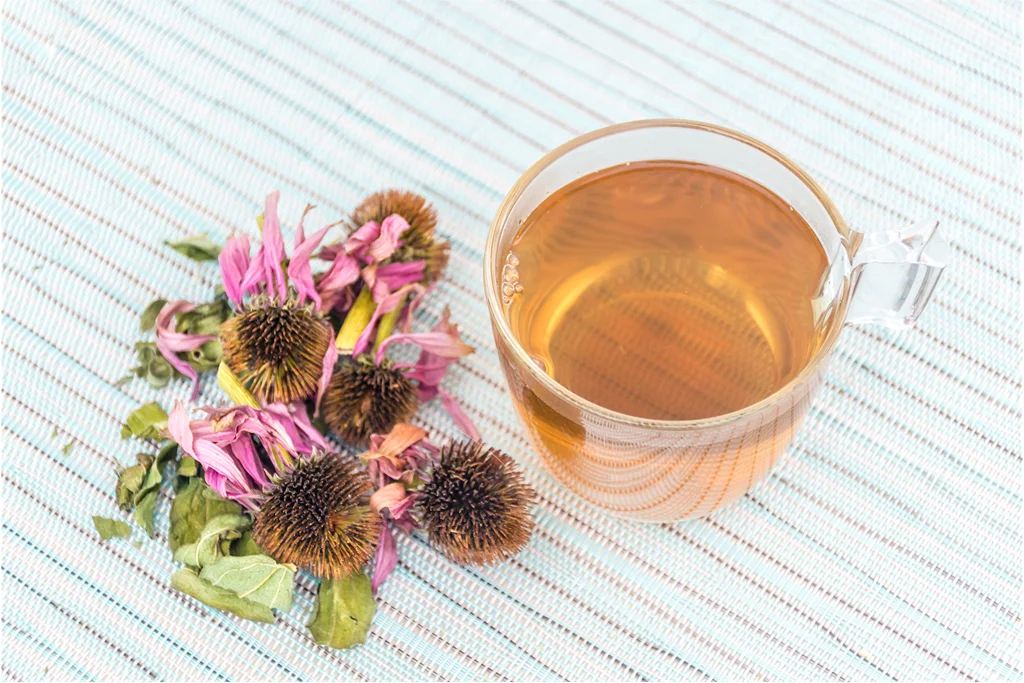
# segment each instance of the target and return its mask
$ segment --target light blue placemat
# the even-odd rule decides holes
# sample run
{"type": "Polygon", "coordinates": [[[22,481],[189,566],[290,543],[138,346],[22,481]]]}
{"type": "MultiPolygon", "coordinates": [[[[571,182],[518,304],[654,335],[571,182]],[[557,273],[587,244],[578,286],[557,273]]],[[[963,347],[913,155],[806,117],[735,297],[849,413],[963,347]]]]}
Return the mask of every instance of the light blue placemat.
{"type": "MultiPolygon", "coordinates": [[[[1021,679],[1020,219],[1021,215],[1020,4],[1006,2],[745,2],[385,0],[347,4],[294,0],[6,1],[3,12],[3,612],[3,675],[12,679],[914,679],[1021,679]],[[174,593],[167,583],[173,567],[164,539],[99,543],[89,516],[115,514],[110,459],[129,460],[134,448],[118,439],[118,422],[140,402],[186,395],[184,384],[156,394],[138,382],[114,387],[132,363],[138,311],[155,297],[196,299],[216,281],[215,270],[176,257],[161,241],[204,231],[219,240],[251,223],[268,190],[283,191],[282,216],[296,216],[308,200],[326,217],[340,215],[367,192],[395,184],[434,200],[454,247],[449,275],[421,313],[429,324],[447,302],[477,351],[448,378],[487,440],[517,457],[540,494],[537,534],[525,553],[504,566],[480,571],[455,568],[415,538],[400,540],[401,563],[383,593],[368,644],[342,654],[312,647],[304,627],[313,588],[304,578],[292,612],[273,627],[237,621],[174,593]],[[870,328],[845,330],[821,394],[784,465],[754,492],[706,522],[638,526],[597,515],[555,484],[524,440],[503,388],[482,294],[480,267],[487,226],[507,188],[543,152],[585,131],[618,121],[665,116],[702,119],[746,131],[788,154],[820,180],[854,227],[871,231],[934,215],[954,242],[955,258],[917,329],[897,334],[870,328]]],[[[441,436],[454,428],[432,404],[419,417],[441,436]]]]}

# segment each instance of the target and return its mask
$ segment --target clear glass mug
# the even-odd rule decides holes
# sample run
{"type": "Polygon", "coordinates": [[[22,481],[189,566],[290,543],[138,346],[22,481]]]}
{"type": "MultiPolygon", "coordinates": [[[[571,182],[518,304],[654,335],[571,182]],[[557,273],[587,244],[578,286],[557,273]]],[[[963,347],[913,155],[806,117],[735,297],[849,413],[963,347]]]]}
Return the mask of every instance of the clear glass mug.
{"type": "Polygon", "coordinates": [[[792,441],[819,386],[828,359],[844,325],[872,323],[900,329],[912,325],[926,304],[948,260],[948,248],[932,221],[889,232],[865,234],[850,229],[824,191],[799,166],[766,145],[735,131],[699,122],[665,119],[619,124],[581,136],[548,153],[520,178],[503,200],[489,232],[484,259],[485,292],[497,348],[516,409],[535,447],[554,476],[582,498],[618,516],[645,521],[671,521],[707,515],[741,496],[764,478],[792,441]],[[612,411],[579,397],[539,369],[515,338],[504,312],[502,269],[519,226],[549,194],[582,176],[627,162],[668,160],[701,163],[729,170],[764,186],[792,206],[812,228],[829,259],[813,304],[822,339],[815,354],[797,376],[769,397],[734,412],[701,420],[670,421],[643,419],[612,411]]]}

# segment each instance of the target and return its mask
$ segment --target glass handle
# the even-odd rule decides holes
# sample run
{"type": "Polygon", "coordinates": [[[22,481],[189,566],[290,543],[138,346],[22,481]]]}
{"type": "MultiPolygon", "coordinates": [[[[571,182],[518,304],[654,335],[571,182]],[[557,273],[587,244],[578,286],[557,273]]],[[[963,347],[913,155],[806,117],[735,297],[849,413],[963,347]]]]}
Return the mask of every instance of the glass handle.
{"type": "Polygon", "coordinates": [[[846,321],[851,324],[877,324],[896,329],[908,328],[914,324],[927,304],[943,270],[950,263],[950,247],[940,233],[937,221],[924,221],[896,230],[872,233],[853,233],[861,239],[852,261],[851,282],[853,293],[846,321]]]}

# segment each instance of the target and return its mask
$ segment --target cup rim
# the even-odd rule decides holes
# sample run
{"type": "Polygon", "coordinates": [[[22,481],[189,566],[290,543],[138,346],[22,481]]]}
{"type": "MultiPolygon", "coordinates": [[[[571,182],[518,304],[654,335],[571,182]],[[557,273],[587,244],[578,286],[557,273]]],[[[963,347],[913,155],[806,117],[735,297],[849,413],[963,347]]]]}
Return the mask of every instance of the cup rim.
{"type": "Polygon", "coordinates": [[[842,245],[851,259],[857,245],[852,243],[850,231],[835,205],[821,187],[797,164],[773,148],[749,136],[728,128],[700,121],[669,118],[639,120],[611,125],[579,136],[549,151],[524,172],[504,197],[491,224],[485,245],[483,269],[486,303],[493,327],[521,367],[548,390],[563,400],[609,420],[635,427],[672,431],[709,427],[744,419],[775,403],[812,379],[831,351],[844,325],[851,289],[847,278],[828,334],[815,353],[797,376],[768,396],[738,410],[706,418],[687,420],[662,420],[638,417],[606,408],[576,394],[547,374],[539,371],[514,335],[501,307],[501,297],[493,274],[501,256],[497,252],[502,227],[515,204],[528,186],[544,169],[569,152],[594,140],[634,129],[663,127],[696,129],[730,138],[751,146],[777,161],[809,188],[825,209],[839,234],[842,245]]]}

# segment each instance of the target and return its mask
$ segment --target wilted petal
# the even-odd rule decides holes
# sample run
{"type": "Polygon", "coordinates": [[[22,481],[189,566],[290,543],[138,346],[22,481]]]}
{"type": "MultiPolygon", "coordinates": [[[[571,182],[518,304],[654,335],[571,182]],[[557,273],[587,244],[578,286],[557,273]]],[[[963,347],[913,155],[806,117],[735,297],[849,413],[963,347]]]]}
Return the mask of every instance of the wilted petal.
{"type": "Polygon", "coordinates": [[[260,488],[268,487],[271,483],[267,475],[251,440],[247,439],[239,439],[232,445],[231,452],[241,465],[244,470],[260,488]]]}
{"type": "Polygon", "coordinates": [[[246,292],[241,287],[244,278],[249,266],[249,258],[250,244],[247,234],[228,239],[218,258],[224,290],[228,298],[237,310],[241,307],[243,298],[246,292]]]}
{"type": "Polygon", "coordinates": [[[254,291],[259,283],[266,281],[266,275],[264,265],[264,245],[261,243],[257,250],[255,255],[249,263],[241,282],[240,287],[241,292],[246,293],[254,291]]]}
{"type": "Polygon", "coordinates": [[[447,392],[442,389],[438,388],[438,392],[442,398],[443,406],[456,424],[468,437],[474,441],[480,441],[481,438],[473,423],[453,397],[447,392]]]}
{"type": "Polygon", "coordinates": [[[351,234],[345,241],[343,248],[344,252],[349,255],[356,256],[365,260],[366,252],[370,244],[374,242],[380,235],[380,225],[372,221],[365,224],[351,234]]]}
{"type": "Polygon", "coordinates": [[[225,476],[216,470],[210,469],[204,469],[204,477],[207,484],[222,497],[226,498],[228,497],[227,486],[227,480],[225,476]]]}
{"type": "Polygon", "coordinates": [[[437,283],[435,282],[425,287],[421,286],[414,296],[412,296],[407,305],[402,309],[397,326],[398,331],[402,333],[407,333],[411,332],[413,315],[416,310],[427,294],[433,291],[437,283]]]}
{"type": "Polygon", "coordinates": [[[378,454],[390,457],[395,457],[400,455],[411,446],[428,436],[428,432],[420,427],[405,423],[399,423],[391,430],[374,450],[378,454]]]}
{"type": "Polygon", "coordinates": [[[388,345],[396,343],[411,343],[420,347],[424,351],[445,358],[456,358],[472,354],[474,349],[462,341],[458,336],[443,332],[428,332],[422,333],[395,334],[382,342],[377,353],[377,363],[379,364],[388,345]]]}
{"type": "Polygon", "coordinates": [[[243,470],[231,455],[221,447],[204,440],[195,440],[194,445],[194,458],[205,468],[219,472],[229,480],[243,487],[248,487],[248,480],[243,470]]]}
{"type": "Polygon", "coordinates": [[[281,264],[286,255],[277,209],[280,192],[274,191],[267,196],[265,203],[262,240],[263,256],[263,265],[267,286],[267,290],[270,295],[276,294],[280,303],[284,303],[287,296],[287,285],[281,264]]]}
{"type": "Polygon", "coordinates": [[[397,564],[397,547],[388,523],[385,521],[382,525],[375,555],[373,574],[371,580],[372,592],[375,596],[379,588],[389,576],[397,564]]]}
{"type": "Polygon", "coordinates": [[[389,510],[392,522],[405,531],[410,532],[418,526],[413,518],[411,512],[413,507],[419,494],[412,494],[389,510]]]}
{"type": "Polygon", "coordinates": [[[305,404],[301,402],[297,402],[288,407],[292,415],[292,420],[301,435],[301,439],[310,446],[310,451],[315,447],[324,450],[330,450],[329,446],[321,433],[312,426],[305,404]]]}
{"type": "MultiPolygon", "coordinates": [[[[319,244],[328,231],[333,225],[326,226],[306,240],[300,223],[296,233],[296,244],[288,266],[287,273],[291,283],[301,297],[311,299],[319,310],[322,304],[321,298],[316,288],[310,265],[310,259],[314,250],[319,244]]],[[[307,206],[306,213],[310,210],[312,206],[307,206]]]]}
{"type": "Polygon", "coordinates": [[[363,269],[363,278],[372,289],[374,300],[379,302],[392,292],[406,285],[422,280],[425,267],[425,261],[420,260],[407,263],[394,263],[381,266],[371,266],[363,269]]]}
{"type": "Polygon", "coordinates": [[[156,319],[156,346],[167,362],[179,372],[193,381],[193,389],[191,400],[195,400],[198,394],[198,374],[188,363],[177,356],[177,352],[191,351],[208,342],[216,339],[216,335],[192,335],[176,332],[174,328],[174,317],[180,314],[187,313],[195,309],[194,305],[187,301],[177,300],[166,304],[161,310],[156,319]]]}
{"type": "Polygon", "coordinates": [[[401,243],[400,236],[410,228],[406,220],[396,213],[386,217],[381,225],[379,235],[368,248],[366,252],[368,262],[379,263],[390,257],[401,243]]]}
{"type": "Polygon", "coordinates": [[[317,286],[318,293],[321,298],[320,310],[325,312],[333,308],[341,294],[353,283],[360,278],[360,264],[357,258],[343,253],[339,253],[331,266],[321,277],[317,286]]]}
{"type": "Polygon", "coordinates": [[[168,417],[168,432],[170,436],[186,454],[194,457],[193,444],[193,435],[190,426],[190,421],[184,405],[179,399],[175,404],[171,412],[168,417]]]}
{"type": "Polygon", "coordinates": [[[371,495],[369,503],[371,508],[379,514],[395,506],[407,497],[405,486],[403,484],[395,482],[387,485],[377,490],[371,495]]]}
{"type": "Polygon", "coordinates": [[[314,415],[319,415],[319,409],[321,400],[330,382],[336,362],[338,358],[338,352],[337,345],[333,342],[329,344],[324,356],[322,364],[322,372],[315,399],[314,415]]]}

